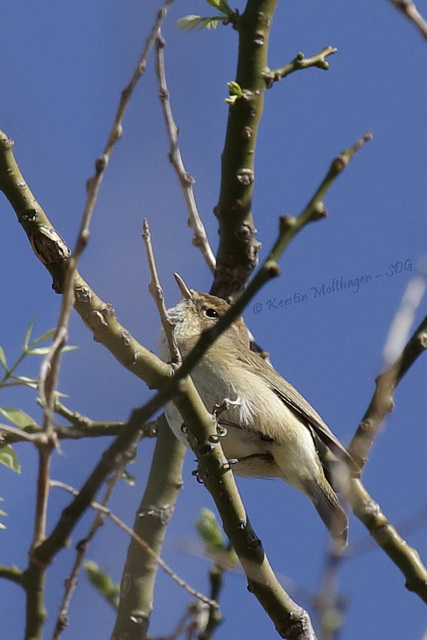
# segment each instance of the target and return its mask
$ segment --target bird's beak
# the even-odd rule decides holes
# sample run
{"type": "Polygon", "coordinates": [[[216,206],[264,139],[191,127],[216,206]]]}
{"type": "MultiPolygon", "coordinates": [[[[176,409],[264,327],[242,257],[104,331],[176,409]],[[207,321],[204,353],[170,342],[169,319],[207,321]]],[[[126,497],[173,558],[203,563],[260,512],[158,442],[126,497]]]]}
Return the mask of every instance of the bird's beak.
{"type": "Polygon", "coordinates": [[[187,286],[184,281],[179,274],[175,273],[173,274],[181,292],[183,297],[192,300],[193,296],[190,290],[187,286]]]}

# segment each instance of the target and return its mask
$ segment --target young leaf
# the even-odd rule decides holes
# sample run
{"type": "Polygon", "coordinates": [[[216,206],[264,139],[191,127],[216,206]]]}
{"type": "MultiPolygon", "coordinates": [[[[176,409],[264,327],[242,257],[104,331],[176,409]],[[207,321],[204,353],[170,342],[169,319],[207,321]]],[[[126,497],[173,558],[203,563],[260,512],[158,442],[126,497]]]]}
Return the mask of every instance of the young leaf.
{"type": "Polygon", "coordinates": [[[13,424],[21,428],[31,425],[36,425],[35,421],[27,414],[23,411],[19,409],[12,407],[0,407],[0,414],[2,415],[13,424]]]}
{"type": "Polygon", "coordinates": [[[73,351],[78,349],[78,346],[74,345],[67,345],[63,347],[61,351],[63,353],[73,351]]]}
{"type": "Polygon", "coordinates": [[[51,329],[41,336],[33,341],[32,343],[32,347],[33,346],[40,343],[41,342],[51,339],[54,335],[56,330],[54,327],[53,329],[51,329]]]}
{"type": "Polygon", "coordinates": [[[47,347],[39,347],[31,349],[28,353],[31,355],[37,355],[44,356],[48,354],[50,350],[50,346],[45,346],[47,347]]]}
{"type": "Polygon", "coordinates": [[[2,366],[6,373],[8,372],[6,356],[4,351],[2,347],[0,347],[0,365],[2,366]]]}
{"type": "Polygon", "coordinates": [[[214,514],[211,510],[204,508],[201,512],[200,516],[196,519],[196,528],[205,546],[205,553],[212,558],[216,565],[225,569],[233,569],[236,565],[238,561],[237,555],[230,545],[223,536],[221,528],[214,514]]]}
{"type": "Polygon", "coordinates": [[[209,4],[217,9],[222,13],[228,16],[232,16],[233,12],[228,3],[226,0],[206,0],[209,4]]]}
{"type": "Polygon", "coordinates": [[[221,529],[214,514],[210,509],[203,508],[200,515],[196,520],[196,528],[203,542],[206,544],[212,545],[219,548],[223,548],[224,544],[221,529]]]}
{"type": "Polygon", "coordinates": [[[119,585],[115,585],[109,575],[98,566],[95,562],[88,560],[83,564],[89,580],[95,587],[98,591],[109,603],[112,607],[117,609],[119,597],[119,585]]]}
{"type": "Polygon", "coordinates": [[[34,323],[34,319],[32,319],[29,324],[26,331],[23,342],[23,351],[25,352],[27,351],[29,346],[29,342],[31,335],[34,323]]]}
{"type": "Polygon", "coordinates": [[[21,384],[29,387],[33,389],[37,389],[38,387],[38,381],[35,379],[30,378],[25,376],[13,376],[13,380],[21,384]]]}
{"type": "Polygon", "coordinates": [[[11,445],[5,445],[0,448],[0,463],[4,465],[15,472],[20,473],[21,469],[18,458],[16,454],[11,445]]]}
{"type": "Polygon", "coordinates": [[[178,20],[178,29],[188,32],[194,29],[200,30],[204,28],[216,28],[219,20],[223,21],[223,18],[219,16],[211,17],[203,17],[196,15],[188,15],[178,20]]]}
{"type": "Polygon", "coordinates": [[[136,482],[136,476],[130,473],[125,469],[122,474],[121,479],[125,481],[129,486],[135,486],[136,482]]]}
{"type": "MultiPolygon", "coordinates": [[[[1,509],[0,510],[0,517],[7,516],[7,513],[1,509]]],[[[6,527],[1,521],[0,524],[0,530],[6,529],[6,527]]],[[[3,501],[4,499],[0,497],[0,501],[3,501]]]]}

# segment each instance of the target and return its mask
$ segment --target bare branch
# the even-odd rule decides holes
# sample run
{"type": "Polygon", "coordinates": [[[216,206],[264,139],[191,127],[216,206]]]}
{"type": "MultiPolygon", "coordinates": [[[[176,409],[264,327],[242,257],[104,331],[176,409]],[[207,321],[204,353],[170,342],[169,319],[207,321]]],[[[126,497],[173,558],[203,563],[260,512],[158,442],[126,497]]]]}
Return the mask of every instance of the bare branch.
{"type": "MultiPolygon", "coordinates": [[[[40,430],[35,429],[35,433],[28,433],[16,427],[11,426],[4,424],[0,424],[0,447],[11,442],[21,441],[26,441],[34,443],[38,443],[40,440],[40,430]],[[13,438],[7,438],[2,434],[9,434],[13,438]]],[[[46,438],[43,434],[42,437],[43,441],[46,442],[46,438]]]]}
{"type": "Polygon", "coordinates": [[[416,312],[419,306],[426,289],[426,271],[427,263],[409,282],[407,287],[402,297],[401,303],[391,324],[389,332],[383,352],[383,370],[389,368],[395,361],[401,353],[409,337],[409,333],[415,317],[416,312]]]}
{"type": "Polygon", "coordinates": [[[338,585],[339,570],[343,561],[347,555],[347,549],[344,550],[333,542],[332,543],[326,554],[325,560],[319,592],[314,599],[315,605],[319,619],[320,627],[319,640],[335,640],[342,630],[344,618],[343,612],[345,604],[344,598],[339,594],[338,585]]]}
{"type": "Polygon", "coordinates": [[[355,514],[367,528],[379,546],[383,549],[406,578],[405,585],[408,590],[417,594],[427,604],[427,569],[422,562],[419,553],[404,540],[382,511],[380,505],[373,500],[359,479],[351,479],[350,488],[346,496],[355,514]]]}
{"type": "MultiPolygon", "coordinates": [[[[85,556],[91,542],[98,530],[104,523],[104,514],[99,510],[88,532],[83,541],[76,545],[77,552],[74,564],[70,575],[65,581],[65,589],[54,631],[52,636],[52,640],[57,640],[60,636],[62,632],[69,624],[68,617],[68,612],[73,594],[77,586],[77,579],[82,567],[85,556]]],[[[105,493],[100,506],[105,508],[110,500],[114,489],[121,477],[128,461],[124,458],[120,465],[108,481],[105,493]]],[[[50,486],[58,486],[60,485],[51,480],[50,486]]],[[[72,488],[67,487],[67,491],[72,488]]]]}
{"type": "Polygon", "coordinates": [[[406,16],[417,28],[422,36],[427,40],[427,22],[419,12],[415,4],[412,0],[389,0],[395,7],[398,10],[406,16]]]}
{"type": "Polygon", "coordinates": [[[279,81],[290,74],[298,70],[312,67],[316,67],[325,70],[329,70],[329,63],[325,58],[337,52],[339,49],[329,46],[318,53],[311,57],[306,57],[302,52],[298,53],[294,59],[288,64],[276,69],[266,71],[264,74],[267,84],[267,88],[271,87],[273,83],[279,81]]]}
{"type": "MultiPolygon", "coordinates": [[[[96,502],[91,502],[90,506],[101,514],[110,518],[113,522],[136,542],[164,571],[170,577],[181,587],[194,597],[215,608],[218,608],[218,604],[205,596],[191,587],[170,568],[151,548],[143,539],[134,532],[132,528],[127,525],[110,510],[105,506],[96,502]]],[[[79,492],[71,486],[59,481],[51,481],[51,486],[58,487],[64,489],[76,497],[79,492]]]]}
{"type": "Polygon", "coordinates": [[[349,446],[349,452],[361,469],[367,461],[369,450],[378,430],[386,415],[392,410],[394,390],[407,371],[427,347],[427,317],[423,320],[402,350],[402,348],[417,308],[425,289],[425,276],[421,273],[411,279],[392,324],[384,351],[384,364],[387,368],[377,377],[375,390],[368,407],[349,446]]]}
{"type": "Polygon", "coordinates": [[[151,237],[148,222],[145,218],[143,224],[143,232],[142,236],[145,244],[148,261],[151,274],[151,281],[149,285],[149,290],[155,301],[163,328],[166,336],[171,356],[172,362],[177,364],[181,364],[181,357],[174,335],[173,329],[174,325],[168,318],[167,311],[164,300],[164,294],[160,282],[156,266],[154,254],[151,241],[151,237]]]}
{"type": "Polygon", "coordinates": [[[216,260],[208,240],[205,228],[202,222],[197,206],[193,190],[194,178],[186,171],[178,143],[178,128],[174,120],[171,106],[170,97],[167,85],[164,58],[164,52],[165,42],[160,31],[156,40],[156,65],[159,87],[159,95],[162,106],[169,138],[170,142],[170,147],[169,158],[178,176],[184,195],[189,215],[188,225],[194,230],[193,243],[195,246],[199,247],[211,272],[215,272],[216,260]]]}
{"type": "Polygon", "coordinates": [[[156,19],[146,42],[131,79],[129,83],[122,92],[121,97],[110,133],[102,155],[95,161],[95,174],[88,180],[87,187],[88,195],[84,213],[84,221],[90,219],[95,204],[102,179],[113,149],[116,143],[123,136],[123,119],[130,100],[134,90],[141,76],[145,73],[147,58],[154,44],[161,25],[165,18],[173,0],[166,0],[157,15],[156,19]]]}
{"type": "MultiPolygon", "coordinates": [[[[279,237],[261,268],[245,292],[215,327],[215,332],[206,332],[172,378],[163,383],[171,369],[140,346],[143,358],[129,360],[130,336],[117,321],[108,305],[102,302],[76,272],[74,279],[76,298],[75,306],[96,337],[106,345],[124,365],[156,386],[161,384],[161,390],[141,409],[133,412],[128,424],[105,452],[76,497],[64,511],[49,537],[34,550],[32,556],[32,568],[46,566],[65,543],[71,531],[92,500],[105,478],[114,468],[123,453],[133,442],[141,425],[172,396],[190,432],[196,436],[200,447],[198,458],[200,471],[217,505],[227,534],[241,561],[248,579],[249,587],[268,613],[282,637],[291,636],[299,640],[313,640],[315,636],[308,614],[291,599],[278,582],[266,557],[261,544],[251,527],[236,487],[233,475],[220,447],[211,445],[217,434],[210,415],[207,411],[188,375],[201,357],[215,340],[241,313],[244,307],[265,282],[279,274],[277,261],[291,240],[305,225],[325,216],[323,199],[336,178],[344,169],[353,156],[370,136],[366,135],[353,146],[340,154],[332,163],[324,179],[303,211],[297,218],[286,217],[281,220],[279,237]]],[[[15,163],[16,172],[12,178],[7,168],[14,163],[10,142],[7,138],[0,150],[0,185],[18,212],[26,211],[30,203],[35,201],[15,163]],[[7,165],[2,173],[2,162],[7,165]]],[[[51,226],[37,202],[37,216],[51,226]]],[[[24,229],[32,231],[32,220],[26,219],[24,229]]]]}
{"type": "MultiPolygon", "coordinates": [[[[175,504],[182,487],[182,467],[186,448],[175,437],[167,424],[164,414],[159,418],[158,434],[149,475],[140,504],[137,509],[134,520],[134,532],[147,543],[150,548],[159,556],[161,552],[166,530],[174,511],[175,504]]],[[[148,627],[150,618],[157,570],[157,564],[153,562],[151,556],[143,552],[135,540],[131,539],[128,546],[127,555],[122,574],[120,599],[113,634],[117,637],[140,638],[148,627]],[[136,627],[134,622],[137,612],[140,625],[136,627]]]]}

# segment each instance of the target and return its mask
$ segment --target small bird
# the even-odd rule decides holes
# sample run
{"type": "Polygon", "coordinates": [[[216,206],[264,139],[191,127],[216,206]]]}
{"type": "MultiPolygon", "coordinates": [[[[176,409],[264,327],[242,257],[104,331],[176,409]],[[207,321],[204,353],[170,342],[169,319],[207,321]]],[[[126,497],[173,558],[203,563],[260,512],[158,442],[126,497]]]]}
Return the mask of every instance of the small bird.
{"type": "MultiPolygon", "coordinates": [[[[331,485],[327,479],[315,443],[316,437],[346,464],[340,465],[347,471],[354,464],[349,454],[320,416],[298,391],[258,354],[251,350],[248,332],[243,319],[239,318],[224,332],[208,350],[191,373],[191,377],[208,411],[212,412],[217,404],[223,407],[217,418],[218,428],[224,453],[232,463],[232,469],[236,475],[248,477],[279,477],[309,497],[335,541],[343,546],[347,543],[348,519],[331,485]]],[[[189,353],[202,333],[217,323],[230,307],[227,302],[214,296],[189,289],[178,274],[174,274],[182,294],[180,302],[167,313],[174,326],[174,335],[183,359],[189,353]]],[[[165,410],[169,425],[177,437],[188,445],[179,414],[173,403],[168,403],[165,410]]],[[[162,357],[168,360],[170,356],[164,332],[161,338],[162,357]]]]}

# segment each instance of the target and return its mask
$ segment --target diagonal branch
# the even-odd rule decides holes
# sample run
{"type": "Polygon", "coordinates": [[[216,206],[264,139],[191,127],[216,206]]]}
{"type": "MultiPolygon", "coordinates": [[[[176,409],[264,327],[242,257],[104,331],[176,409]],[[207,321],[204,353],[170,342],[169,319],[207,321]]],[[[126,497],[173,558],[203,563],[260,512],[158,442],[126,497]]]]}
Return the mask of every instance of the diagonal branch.
{"type": "Polygon", "coordinates": [[[349,452],[361,468],[366,463],[369,450],[376,434],[387,413],[392,410],[394,390],[404,376],[417,359],[427,349],[427,317],[422,321],[409,340],[401,353],[394,363],[378,376],[376,380],[376,388],[369,405],[349,446],[349,452]]]}
{"type": "Polygon", "coordinates": [[[419,31],[422,36],[427,40],[427,22],[420,13],[417,8],[415,4],[412,0],[389,0],[395,7],[398,10],[406,16],[415,26],[419,31]]]}
{"type": "Polygon", "coordinates": [[[142,52],[129,83],[122,92],[120,100],[108,138],[103,152],[99,158],[95,161],[95,174],[87,181],[87,191],[88,195],[84,212],[83,222],[90,219],[105,170],[108,164],[113,149],[116,143],[123,135],[123,119],[134,90],[141,76],[145,73],[147,58],[155,42],[157,35],[171,5],[174,0],[165,0],[164,4],[158,12],[156,20],[146,41],[142,52]]]}
{"type": "MultiPolygon", "coordinates": [[[[266,282],[280,273],[277,261],[294,236],[306,225],[325,216],[326,212],[323,200],[330,187],[362,145],[371,137],[367,134],[352,147],[344,151],[334,159],[325,177],[304,210],[297,218],[282,217],[278,238],[267,258],[247,289],[215,327],[204,334],[173,377],[169,377],[170,368],[142,346],[137,346],[128,333],[118,322],[109,306],[102,302],[76,272],[74,279],[75,307],[96,337],[129,369],[160,390],[144,407],[133,412],[129,421],[112,444],[107,449],[78,494],[64,510],[58,522],[46,540],[33,550],[30,566],[25,575],[29,582],[34,571],[46,566],[65,544],[71,531],[91,502],[108,474],[114,469],[128,447],[132,445],[142,424],[169,399],[173,397],[187,427],[199,443],[197,453],[200,472],[217,505],[226,532],[240,559],[248,579],[249,587],[273,621],[281,636],[301,640],[313,640],[315,636],[307,613],[292,600],[277,581],[260,542],[251,526],[238,492],[230,466],[224,455],[216,434],[216,428],[188,375],[214,341],[241,313],[244,307],[266,282]]],[[[19,215],[22,209],[36,202],[14,162],[10,142],[0,136],[0,184],[19,215]],[[7,158],[6,167],[14,166],[14,171],[1,171],[7,158]],[[16,181],[18,171],[20,178],[19,185],[16,181]]],[[[40,206],[36,203],[45,224],[51,226],[40,206]]],[[[48,267],[60,263],[58,259],[50,262],[48,267]]],[[[25,219],[26,226],[32,223],[25,219]]]]}
{"type": "Polygon", "coordinates": [[[264,73],[268,89],[272,86],[274,82],[279,81],[294,72],[301,69],[312,67],[316,67],[325,70],[329,70],[329,62],[325,59],[330,55],[336,53],[339,49],[329,46],[313,56],[307,58],[302,52],[298,53],[294,59],[289,63],[281,67],[275,69],[269,70],[264,73]]]}

